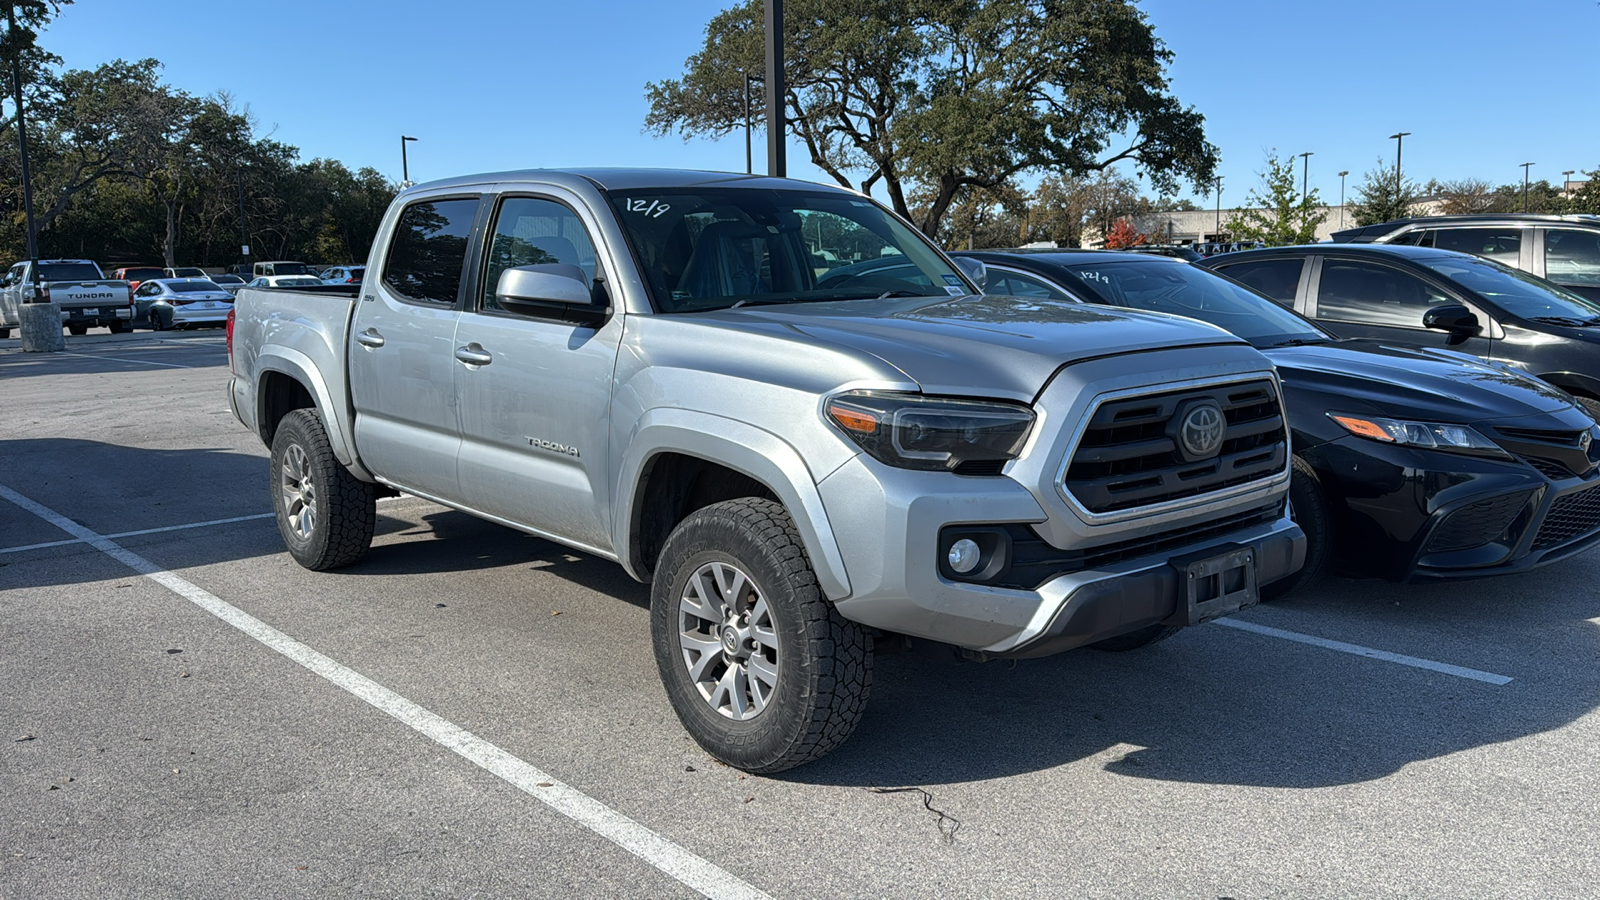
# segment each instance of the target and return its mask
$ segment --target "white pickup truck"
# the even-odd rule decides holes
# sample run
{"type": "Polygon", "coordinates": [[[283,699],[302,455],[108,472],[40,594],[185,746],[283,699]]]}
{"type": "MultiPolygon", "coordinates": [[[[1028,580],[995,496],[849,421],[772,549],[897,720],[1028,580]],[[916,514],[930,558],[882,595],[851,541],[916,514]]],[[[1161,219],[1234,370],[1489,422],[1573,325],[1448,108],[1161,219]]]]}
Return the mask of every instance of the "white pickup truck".
{"type": "Polygon", "coordinates": [[[90,327],[106,326],[114,333],[131,330],[132,297],[129,282],[106,279],[95,262],[77,259],[39,260],[39,270],[36,278],[30,261],[21,261],[10,266],[0,284],[0,338],[9,338],[11,329],[20,325],[20,305],[39,299],[56,302],[61,309],[63,323],[73,335],[84,335],[90,327]]]}
{"type": "Polygon", "coordinates": [[[317,570],[353,564],[369,549],[379,491],[402,490],[617,562],[652,587],[650,619],[656,662],[680,722],[712,756],[748,771],[775,772],[826,754],[856,727],[869,692],[874,633],[899,633],[951,644],[975,659],[1039,656],[1086,645],[1128,650],[1257,602],[1259,587],[1301,567],[1305,537],[1284,510],[1291,458],[1278,378],[1270,362],[1241,339],[1192,319],[1028,298],[982,296],[981,264],[965,271],[904,222],[860,193],[781,179],[680,171],[582,170],[499,173],[420,185],[401,193],[382,220],[362,285],[240,290],[229,330],[232,410],[271,449],[270,488],[284,542],[297,562],[317,570]]]}

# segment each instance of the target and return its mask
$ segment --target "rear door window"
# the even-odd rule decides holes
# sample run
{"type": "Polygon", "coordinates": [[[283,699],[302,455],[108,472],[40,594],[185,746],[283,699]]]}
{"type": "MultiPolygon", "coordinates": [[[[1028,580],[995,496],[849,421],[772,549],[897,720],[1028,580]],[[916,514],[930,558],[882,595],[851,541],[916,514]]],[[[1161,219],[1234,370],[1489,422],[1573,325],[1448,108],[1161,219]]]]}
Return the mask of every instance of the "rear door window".
{"type": "Polygon", "coordinates": [[[470,237],[480,201],[475,197],[421,201],[410,204],[401,213],[386,255],[382,282],[406,300],[437,305],[452,305],[457,301],[470,237]]]}
{"type": "Polygon", "coordinates": [[[1430,231],[1431,244],[1425,239],[1422,245],[1440,249],[1466,253],[1494,260],[1514,267],[1518,265],[1520,250],[1524,238],[1525,228],[1502,226],[1498,227],[1445,229],[1430,231]]]}
{"type": "Polygon", "coordinates": [[[1545,277],[1556,283],[1578,285],[1600,285],[1600,231],[1552,228],[1545,232],[1545,277]]]}
{"type": "Polygon", "coordinates": [[[1362,262],[1326,259],[1323,264],[1318,293],[1317,318],[1364,324],[1421,329],[1423,316],[1431,306],[1459,302],[1415,275],[1394,268],[1362,262]]]}
{"type": "Polygon", "coordinates": [[[1294,306],[1302,273],[1306,260],[1299,258],[1288,258],[1243,262],[1217,267],[1217,271],[1267,296],[1280,304],[1290,308],[1294,306]]]}

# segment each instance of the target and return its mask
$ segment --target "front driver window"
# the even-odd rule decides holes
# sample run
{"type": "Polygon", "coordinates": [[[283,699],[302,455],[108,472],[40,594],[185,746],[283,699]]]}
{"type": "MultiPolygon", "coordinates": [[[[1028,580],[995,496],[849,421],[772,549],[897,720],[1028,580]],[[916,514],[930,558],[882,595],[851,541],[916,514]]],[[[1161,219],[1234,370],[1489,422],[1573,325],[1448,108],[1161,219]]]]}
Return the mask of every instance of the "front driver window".
{"type": "Polygon", "coordinates": [[[1329,259],[1324,262],[1320,283],[1317,312],[1318,318],[1364,324],[1422,329],[1422,316],[1431,306],[1459,302],[1414,275],[1385,266],[1329,259]]]}
{"type": "Polygon", "coordinates": [[[503,202],[497,217],[485,271],[481,303],[482,309],[503,309],[494,295],[500,276],[509,267],[546,264],[566,264],[576,266],[582,270],[592,289],[597,267],[595,249],[582,222],[572,210],[554,201],[528,197],[510,197],[503,202]]]}

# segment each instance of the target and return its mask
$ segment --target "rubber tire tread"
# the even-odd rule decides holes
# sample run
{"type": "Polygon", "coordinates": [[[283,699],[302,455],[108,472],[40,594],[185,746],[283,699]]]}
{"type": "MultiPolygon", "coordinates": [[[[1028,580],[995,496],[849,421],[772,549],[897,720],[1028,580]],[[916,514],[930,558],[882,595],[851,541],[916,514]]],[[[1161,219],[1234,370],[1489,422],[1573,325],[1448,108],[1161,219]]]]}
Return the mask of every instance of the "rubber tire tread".
{"type": "Polygon", "coordinates": [[[1331,518],[1326,497],[1314,468],[1296,455],[1292,460],[1290,499],[1292,517],[1306,535],[1306,551],[1304,564],[1299,571],[1261,588],[1262,600],[1268,602],[1281,599],[1296,590],[1306,587],[1321,577],[1332,554],[1332,531],[1331,518]]]}
{"type": "Polygon", "coordinates": [[[370,547],[376,524],[376,493],[373,485],[355,478],[334,456],[322,422],[314,409],[303,408],[292,411],[281,420],[274,436],[270,465],[269,486],[280,532],[291,555],[301,566],[314,571],[326,571],[350,565],[361,559],[370,547]],[[286,447],[297,442],[304,448],[318,498],[318,521],[309,540],[303,543],[297,541],[290,530],[278,480],[286,447]]]}
{"type": "Polygon", "coordinates": [[[843,618],[821,591],[796,525],[781,504],[761,498],[742,498],[709,505],[689,515],[669,535],[656,565],[651,602],[652,643],[668,698],[685,729],[707,753],[726,764],[754,774],[773,774],[816,760],[840,746],[858,726],[871,693],[873,651],[871,631],[843,618]],[[764,713],[743,723],[724,718],[707,704],[689,678],[682,659],[676,618],[680,583],[702,564],[720,556],[737,562],[760,586],[776,619],[796,619],[804,654],[792,645],[783,646],[778,691],[764,713]]]}

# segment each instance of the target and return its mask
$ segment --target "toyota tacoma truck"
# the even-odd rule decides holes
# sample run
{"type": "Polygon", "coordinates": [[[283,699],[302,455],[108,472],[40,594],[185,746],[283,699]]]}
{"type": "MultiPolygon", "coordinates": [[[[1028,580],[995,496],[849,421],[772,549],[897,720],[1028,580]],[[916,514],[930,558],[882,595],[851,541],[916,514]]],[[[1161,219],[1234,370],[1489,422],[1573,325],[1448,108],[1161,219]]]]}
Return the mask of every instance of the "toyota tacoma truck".
{"type": "Polygon", "coordinates": [[[684,728],[715,758],[751,772],[777,772],[829,753],[856,727],[869,692],[874,637],[885,633],[947,642],[972,659],[1036,657],[1085,645],[1128,650],[1258,602],[1259,588],[1300,568],[1305,539],[1284,509],[1290,457],[1279,383],[1271,363],[1244,341],[1192,319],[1026,298],[982,296],[980,266],[965,271],[892,213],[854,191],[766,177],[654,170],[536,170],[467,177],[415,186],[398,195],[381,224],[361,286],[240,290],[229,330],[231,407],[270,449],[270,489],[282,538],[298,563],[318,571],[355,563],[370,547],[379,493],[402,491],[614,561],[651,587],[651,644],[669,699],[684,728]]]}
{"type": "Polygon", "coordinates": [[[0,283],[0,338],[9,338],[11,329],[20,324],[20,304],[41,300],[45,302],[55,301],[61,309],[63,323],[72,335],[84,335],[90,327],[106,326],[114,333],[131,330],[132,295],[129,282],[105,278],[96,262],[77,259],[39,260],[37,275],[33,270],[32,262],[24,260],[9,267],[0,283]]]}

